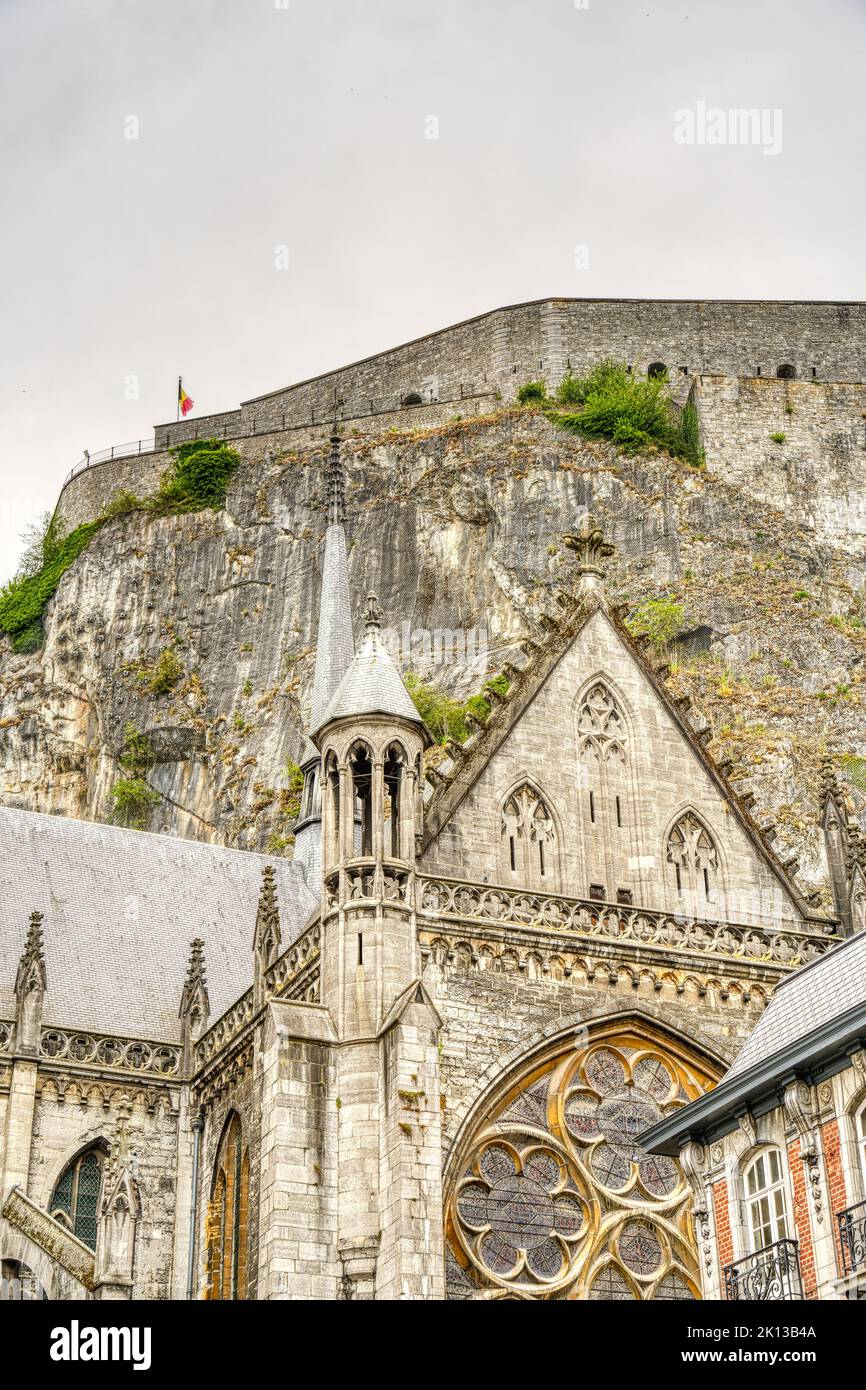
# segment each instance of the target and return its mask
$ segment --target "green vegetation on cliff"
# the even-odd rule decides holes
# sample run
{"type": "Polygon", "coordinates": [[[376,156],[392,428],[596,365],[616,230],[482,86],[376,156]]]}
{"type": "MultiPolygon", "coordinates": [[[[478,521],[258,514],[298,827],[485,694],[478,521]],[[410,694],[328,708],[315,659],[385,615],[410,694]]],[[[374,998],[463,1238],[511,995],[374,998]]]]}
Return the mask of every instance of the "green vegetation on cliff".
{"type": "Polygon", "coordinates": [[[656,648],[665,649],[683,629],[685,617],[685,607],[670,597],[663,597],[658,599],[646,599],[640,603],[626,621],[626,625],[634,636],[645,636],[656,648]]]}
{"type": "Polygon", "coordinates": [[[697,411],[692,399],[678,414],[670,399],[666,374],[644,379],[634,377],[623,363],[605,358],[584,378],[568,374],[561,382],[553,399],[548,396],[543,382],[528,382],[517,392],[520,404],[542,404],[551,422],[586,438],[608,439],[627,455],[658,448],[695,466],[702,466],[703,459],[697,411]]]}
{"type": "Polygon", "coordinates": [[[449,696],[431,683],[423,682],[414,672],[406,675],[406,685],[421,718],[436,741],[443,744],[449,739],[459,742],[464,742],[469,735],[467,714],[483,722],[490,715],[491,708],[490,692],[504,696],[509,687],[509,680],[503,675],[498,675],[485,682],[480,693],[471,696],[463,703],[449,696]]]}
{"type": "Polygon", "coordinates": [[[218,439],[187,441],[172,450],[173,464],[163,476],[158,493],[148,503],[148,509],[160,516],[210,509],[218,510],[225,505],[227,488],[240,462],[239,454],[218,439]]]}
{"type": "Polygon", "coordinates": [[[42,643],[42,616],[45,606],[56,590],[62,576],[88,544],[103,522],[99,519],[82,525],[65,536],[61,536],[53,519],[48,523],[41,539],[38,567],[29,572],[21,572],[0,590],[0,631],[7,633],[12,639],[13,650],[21,652],[34,650],[42,643]]]}
{"type": "MultiPolygon", "coordinates": [[[[106,521],[139,509],[161,517],[209,509],[218,510],[224,506],[227,488],[241,460],[237,452],[216,439],[185,442],[172,451],[173,463],[163,477],[155,497],[142,500],[127,490],[116,493],[101,516],[63,536],[56,516],[48,516],[24,533],[25,548],[18,574],[0,590],[0,631],[9,635],[15,652],[30,652],[40,647],[43,639],[42,615],[64,574],[106,521]]],[[[179,679],[180,673],[162,688],[167,691],[179,679]]]]}
{"type": "Polygon", "coordinates": [[[161,800],[158,793],[141,778],[123,778],[115,782],[111,792],[114,809],[114,821],[128,828],[146,829],[151,813],[161,800]]]}

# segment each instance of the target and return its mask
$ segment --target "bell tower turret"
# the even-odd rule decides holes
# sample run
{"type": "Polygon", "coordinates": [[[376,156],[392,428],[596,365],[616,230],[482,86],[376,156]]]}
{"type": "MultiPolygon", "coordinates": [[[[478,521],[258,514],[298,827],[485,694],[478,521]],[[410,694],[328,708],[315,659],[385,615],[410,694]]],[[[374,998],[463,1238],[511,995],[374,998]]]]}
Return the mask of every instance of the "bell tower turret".
{"type": "Polygon", "coordinates": [[[415,857],[421,802],[418,792],[424,749],[432,741],[380,635],[381,610],[374,594],[365,601],[365,637],[312,736],[321,754],[323,868],[320,997],[333,1020],[339,1044],[335,1051],[337,1110],[337,1200],[338,1252],[343,1264],[343,1297],[441,1297],[442,1233],[438,1039],[441,1020],[422,982],[416,911],[415,857]]]}

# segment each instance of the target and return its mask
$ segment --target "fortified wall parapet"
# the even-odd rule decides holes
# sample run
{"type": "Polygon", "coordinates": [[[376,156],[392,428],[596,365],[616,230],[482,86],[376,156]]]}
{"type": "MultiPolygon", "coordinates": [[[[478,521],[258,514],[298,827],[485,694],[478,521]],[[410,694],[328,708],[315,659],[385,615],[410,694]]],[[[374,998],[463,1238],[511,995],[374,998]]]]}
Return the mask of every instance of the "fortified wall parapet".
{"type": "Polygon", "coordinates": [[[238,409],[155,426],[151,456],[99,462],[99,474],[82,483],[80,471],[66,483],[59,506],[65,519],[89,519],[123,486],[151,492],[166,464],[169,447],[198,436],[257,441],[262,435],[293,433],[291,447],[303,446],[307,436],[317,437],[334,421],[353,421],[366,433],[388,428],[388,415],[403,420],[403,411],[419,407],[419,425],[511,402],[524,381],[542,378],[553,388],[567,372],[584,373],[605,356],[624,360],[638,376],[665,367],[681,396],[686,379],[706,375],[734,378],[783,378],[806,382],[860,383],[866,380],[866,303],[846,302],[588,300],[563,298],[542,300],[497,309],[322,375],[243,402],[238,409]]]}

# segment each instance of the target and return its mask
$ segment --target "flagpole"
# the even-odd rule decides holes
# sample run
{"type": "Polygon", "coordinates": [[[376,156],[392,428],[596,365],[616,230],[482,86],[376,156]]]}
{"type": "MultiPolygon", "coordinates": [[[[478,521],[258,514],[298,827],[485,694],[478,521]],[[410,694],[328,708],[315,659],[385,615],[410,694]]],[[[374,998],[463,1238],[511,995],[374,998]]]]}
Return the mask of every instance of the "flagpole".
{"type": "Polygon", "coordinates": [[[179,376],[178,383],[176,409],[176,422],[179,422],[180,416],[180,405],[182,385],[182,376],[179,376]]]}

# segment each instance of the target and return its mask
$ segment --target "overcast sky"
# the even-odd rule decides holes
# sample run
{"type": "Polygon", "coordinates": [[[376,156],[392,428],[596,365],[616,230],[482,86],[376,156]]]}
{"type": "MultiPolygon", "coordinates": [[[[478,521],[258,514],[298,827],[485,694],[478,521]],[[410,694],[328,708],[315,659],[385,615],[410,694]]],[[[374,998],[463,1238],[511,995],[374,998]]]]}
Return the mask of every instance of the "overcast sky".
{"type": "Polygon", "coordinates": [[[14,572],[23,525],[54,504],[62,480],[84,451],[150,435],[154,424],[173,417],[179,372],[200,413],[215,411],[502,304],[551,295],[866,299],[864,142],[865,0],[641,0],[422,0],[2,0],[0,7],[2,166],[0,401],[4,477],[0,494],[0,580],[14,572]],[[675,111],[751,107],[781,112],[781,146],[677,144],[675,111]],[[285,245],[288,270],[274,263],[285,245]]]}

